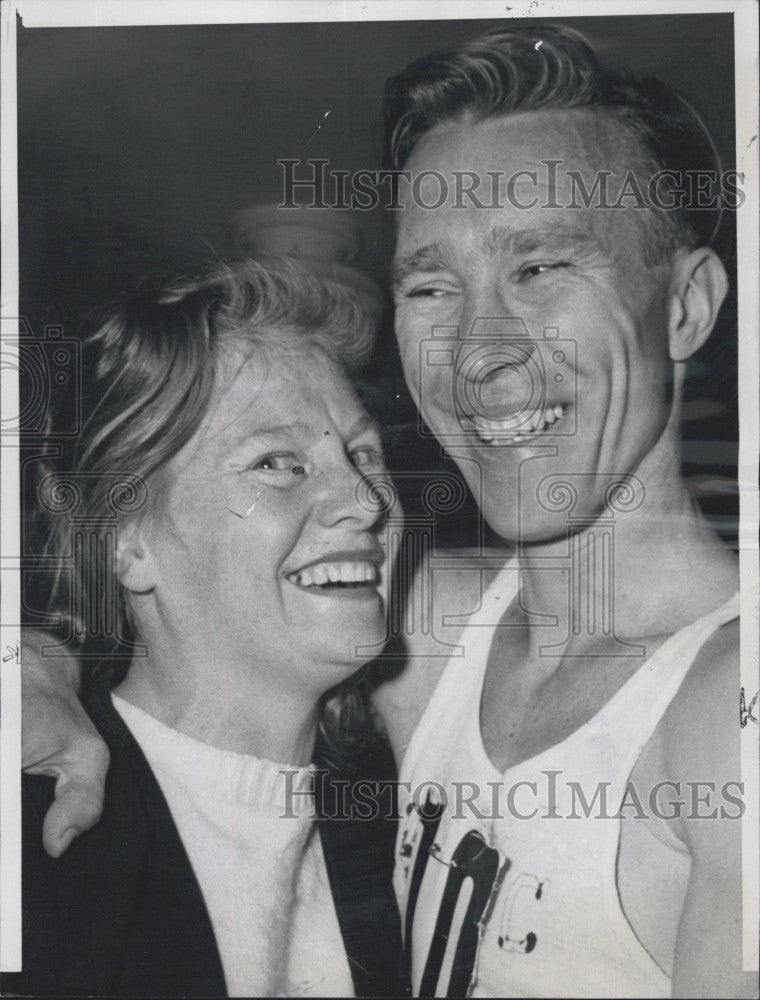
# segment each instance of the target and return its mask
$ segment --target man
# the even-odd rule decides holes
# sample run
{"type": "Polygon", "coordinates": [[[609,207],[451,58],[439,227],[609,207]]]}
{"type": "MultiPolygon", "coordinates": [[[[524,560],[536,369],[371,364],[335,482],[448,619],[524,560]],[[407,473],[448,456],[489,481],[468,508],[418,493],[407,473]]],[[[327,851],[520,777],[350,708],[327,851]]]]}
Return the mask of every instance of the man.
{"type": "MultiPolygon", "coordinates": [[[[401,190],[395,263],[396,326],[407,382],[426,422],[458,464],[488,522],[520,560],[494,572],[504,555],[434,557],[419,572],[417,587],[432,585],[434,628],[454,652],[448,667],[422,629],[410,639],[410,664],[399,678],[379,687],[376,698],[401,763],[401,816],[395,880],[416,992],[422,995],[655,996],[754,996],[755,982],[741,974],[739,736],[735,718],[738,655],[736,562],[697,514],[680,476],[679,423],[686,363],[709,336],[728,285],[723,267],[708,243],[713,217],[678,206],[682,173],[709,165],[709,144],[687,106],[662,86],[602,72],[586,42],[569,29],[525,26],[504,31],[414,65],[389,84],[385,109],[392,163],[416,181],[401,190]]],[[[69,714],[53,735],[27,720],[28,760],[60,778],[58,803],[47,819],[46,844],[56,853],[97,817],[104,750],[87,732],[72,694],[49,676],[50,705],[30,698],[33,712],[69,714]]]]}
{"type": "Polygon", "coordinates": [[[484,559],[455,572],[423,568],[426,585],[432,585],[437,638],[461,645],[420,720],[419,712],[438,682],[428,639],[415,638],[411,666],[383,697],[394,744],[407,750],[400,770],[403,808],[395,877],[416,991],[424,995],[668,995],[724,995],[739,990],[739,825],[721,802],[698,808],[688,797],[695,788],[724,790],[738,778],[736,563],[696,512],[680,475],[679,424],[686,362],[710,335],[727,286],[723,267],[707,243],[708,215],[640,206],[625,191],[650,191],[659,172],[695,170],[706,140],[685,105],[663,87],[602,73],[584,42],[571,31],[507,31],[417,63],[389,85],[386,110],[395,165],[424,180],[398,211],[395,269],[396,330],[408,383],[426,422],[458,464],[491,528],[517,548],[522,572],[506,569],[483,595],[484,559]],[[467,173],[489,181],[462,205],[431,207],[467,173]],[[460,636],[445,621],[467,623],[460,636]]]}

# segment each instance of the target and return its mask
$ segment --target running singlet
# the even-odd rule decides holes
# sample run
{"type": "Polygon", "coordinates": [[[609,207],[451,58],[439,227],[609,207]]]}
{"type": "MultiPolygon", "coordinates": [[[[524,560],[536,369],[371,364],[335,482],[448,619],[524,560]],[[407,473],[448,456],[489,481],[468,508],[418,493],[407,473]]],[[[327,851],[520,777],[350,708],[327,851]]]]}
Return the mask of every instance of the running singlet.
{"type": "Polygon", "coordinates": [[[615,880],[621,809],[633,767],[682,682],[701,646],[718,627],[738,616],[738,597],[667,639],[593,718],[555,746],[501,773],[489,760],[480,735],[480,702],[488,655],[497,623],[517,592],[518,572],[513,563],[500,571],[461,636],[468,655],[450,661],[411,741],[401,769],[399,801],[401,820],[397,842],[394,882],[400,908],[405,946],[411,957],[414,993],[419,996],[525,997],[670,997],[670,980],[638,940],[621,907],[615,880]]]}

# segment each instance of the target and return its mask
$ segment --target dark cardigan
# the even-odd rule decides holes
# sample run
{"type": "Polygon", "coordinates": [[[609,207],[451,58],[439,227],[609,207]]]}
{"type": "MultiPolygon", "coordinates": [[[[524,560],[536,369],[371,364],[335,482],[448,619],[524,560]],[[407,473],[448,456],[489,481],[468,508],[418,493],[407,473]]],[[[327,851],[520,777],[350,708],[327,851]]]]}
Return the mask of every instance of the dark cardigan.
{"type": "MultiPolygon", "coordinates": [[[[23,793],[23,972],[2,975],[2,994],[63,996],[220,997],[227,995],[219,953],[203,897],[164,797],[142,752],[112,705],[108,688],[100,683],[86,700],[87,710],[112,753],[102,817],[94,828],[76,839],[61,859],[53,860],[42,849],[41,824],[55,792],[51,778],[24,775],[23,793]]],[[[409,994],[399,969],[400,928],[391,882],[394,823],[381,818],[370,822],[345,821],[323,818],[334,812],[335,789],[329,776],[318,795],[322,817],[318,820],[328,874],[357,996],[396,996],[409,994]]],[[[383,771],[392,764],[374,761],[383,771]]]]}

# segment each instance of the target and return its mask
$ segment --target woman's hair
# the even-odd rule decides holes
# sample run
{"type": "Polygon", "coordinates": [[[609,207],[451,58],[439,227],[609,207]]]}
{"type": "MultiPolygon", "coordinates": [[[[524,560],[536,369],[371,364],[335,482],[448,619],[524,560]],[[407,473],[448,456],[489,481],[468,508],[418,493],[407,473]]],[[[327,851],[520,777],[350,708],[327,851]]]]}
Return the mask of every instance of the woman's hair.
{"type": "MultiPolygon", "coordinates": [[[[537,24],[502,27],[458,47],[426,55],[386,82],[384,105],[387,166],[400,170],[425,132],[443,123],[469,119],[478,122],[490,117],[531,111],[584,108],[594,110],[617,122],[630,139],[636,168],[651,172],[673,171],[682,176],[687,171],[720,170],[719,157],[709,133],[694,108],[674,90],[659,81],[601,67],[593,49],[583,35],[567,26],[537,24]]],[[[680,245],[694,246],[710,243],[717,224],[717,211],[707,211],[698,205],[680,205],[673,211],[654,210],[650,215],[652,243],[657,255],[664,256],[680,245]]]]}
{"type": "MultiPolygon", "coordinates": [[[[288,331],[323,347],[351,373],[358,370],[371,354],[375,324],[355,295],[342,285],[319,278],[290,257],[259,257],[219,264],[201,277],[126,298],[83,344],[82,427],[71,460],[55,470],[48,464],[37,490],[37,514],[45,523],[47,563],[52,567],[50,603],[68,621],[88,658],[116,682],[126,673],[131,639],[124,598],[116,578],[115,539],[116,518],[135,516],[161,496],[161,472],[166,463],[194,436],[211,405],[216,375],[222,356],[234,344],[253,349],[288,331]]],[[[334,704],[326,715],[334,732],[344,732],[345,720],[334,704]]]]}

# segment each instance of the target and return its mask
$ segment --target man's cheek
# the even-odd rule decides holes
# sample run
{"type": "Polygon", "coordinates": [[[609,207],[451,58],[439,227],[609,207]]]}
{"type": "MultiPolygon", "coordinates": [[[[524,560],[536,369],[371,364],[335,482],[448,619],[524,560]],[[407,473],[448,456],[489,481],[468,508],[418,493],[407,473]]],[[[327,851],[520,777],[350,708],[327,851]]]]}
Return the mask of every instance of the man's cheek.
{"type": "Polygon", "coordinates": [[[414,401],[419,407],[420,401],[420,374],[419,351],[415,344],[414,348],[408,343],[400,343],[400,356],[404,375],[407,386],[414,401]]]}
{"type": "Polygon", "coordinates": [[[445,345],[446,349],[443,353],[436,341],[430,337],[430,331],[427,327],[427,335],[418,337],[406,336],[400,340],[400,353],[405,379],[411,395],[416,404],[424,413],[433,399],[439,399],[441,392],[441,355],[445,354],[449,361],[444,367],[449,383],[453,375],[453,355],[450,347],[445,345]]]}

